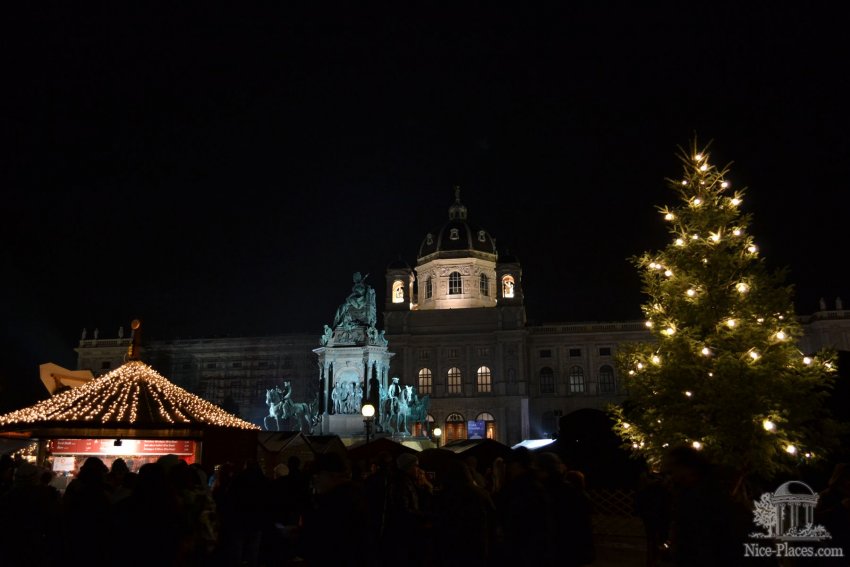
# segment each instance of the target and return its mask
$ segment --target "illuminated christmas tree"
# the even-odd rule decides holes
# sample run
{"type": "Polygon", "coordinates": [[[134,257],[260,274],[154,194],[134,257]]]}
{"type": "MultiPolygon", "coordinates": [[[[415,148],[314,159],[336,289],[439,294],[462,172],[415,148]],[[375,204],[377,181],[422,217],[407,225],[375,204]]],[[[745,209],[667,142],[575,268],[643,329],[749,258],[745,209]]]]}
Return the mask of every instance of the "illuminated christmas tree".
{"type": "Polygon", "coordinates": [[[784,272],[772,272],[766,266],[748,229],[750,215],[741,213],[744,191],[732,189],[727,168],[713,166],[706,148],[699,152],[695,142],[690,152],[682,150],[683,178],[669,181],[682,200],[676,207],[658,209],[671,234],[671,242],[660,252],[648,252],[634,259],[644,283],[646,324],[655,339],[652,343],[623,345],[616,359],[630,397],[622,407],[612,408],[617,423],[615,429],[628,445],[651,463],[657,463],[670,447],[686,444],[703,451],[715,462],[730,465],[742,473],[768,476],[824,454],[830,441],[832,423],[822,406],[831,384],[835,358],[831,352],[801,353],[796,341],[802,331],[792,306],[792,287],[784,284],[784,272]]]}

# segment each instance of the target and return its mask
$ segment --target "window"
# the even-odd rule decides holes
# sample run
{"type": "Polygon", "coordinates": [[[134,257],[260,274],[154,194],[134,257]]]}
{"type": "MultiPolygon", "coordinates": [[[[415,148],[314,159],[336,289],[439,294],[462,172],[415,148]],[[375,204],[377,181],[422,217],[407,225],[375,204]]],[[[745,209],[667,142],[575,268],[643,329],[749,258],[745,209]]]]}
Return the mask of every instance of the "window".
{"type": "Polygon", "coordinates": [[[447,371],[447,390],[449,394],[458,394],[462,393],[461,371],[457,367],[453,367],[447,371]]]}
{"type": "Polygon", "coordinates": [[[496,439],[495,428],[495,419],[493,415],[487,412],[481,412],[476,418],[477,421],[485,421],[485,437],[488,439],[496,439]]]}
{"type": "Polygon", "coordinates": [[[489,347],[479,347],[478,350],[478,356],[481,357],[485,357],[489,356],[490,352],[490,351],[489,347]]]}
{"type": "Polygon", "coordinates": [[[450,240],[459,240],[459,231],[457,228],[454,228],[450,229],[450,240]]]}
{"type": "Polygon", "coordinates": [[[102,361],[101,365],[101,369],[106,370],[111,368],[111,362],[109,361],[102,361]]]}
{"type": "Polygon", "coordinates": [[[430,276],[426,279],[425,291],[426,293],[426,298],[428,299],[432,298],[433,292],[432,280],[430,276]]]}
{"type": "Polygon", "coordinates": [[[448,357],[451,358],[457,358],[458,356],[458,350],[455,348],[452,348],[448,349],[448,357]]]}
{"type": "Polygon", "coordinates": [[[482,296],[489,297],[489,279],[485,274],[481,274],[479,279],[479,283],[480,293],[482,296]]]}
{"type": "Polygon", "coordinates": [[[478,234],[478,238],[479,242],[486,242],[486,232],[483,230],[479,230],[478,234]]]}
{"type": "Polygon", "coordinates": [[[432,394],[432,387],[433,383],[432,378],[432,372],[427,368],[421,368],[418,374],[418,379],[417,388],[419,395],[428,395],[432,394]]]}
{"type": "Polygon", "coordinates": [[[430,356],[430,355],[429,351],[425,350],[420,350],[419,353],[419,359],[422,360],[429,360],[430,356]]]}
{"type": "Polygon", "coordinates": [[[488,393],[492,391],[492,378],[490,369],[486,366],[481,366],[477,371],[477,391],[481,393],[488,393]]]}
{"type": "Polygon", "coordinates": [[[613,368],[608,365],[603,365],[599,371],[599,393],[614,393],[616,388],[615,386],[614,373],[613,368]]]}
{"type": "Polygon", "coordinates": [[[404,300],[404,286],[403,281],[399,280],[395,280],[392,285],[392,303],[402,303],[404,300]]]}
{"type": "Polygon", "coordinates": [[[554,373],[552,369],[548,367],[544,367],[539,371],[540,387],[540,394],[555,394],[555,382],[554,373]]]}
{"type": "Polygon", "coordinates": [[[599,355],[602,356],[611,356],[611,348],[609,347],[600,347],[599,350],[599,355]]]}
{"type": "Polygon", "coordinates": [[[451,413],[446,419],[446,424],[444,436],[445,442],[449,442],[455,440],[467,438],[466,423],[465,418],[460,413],[451,413]]]}
{"type": "Polygon", "coordinates": [[[585,385],[583,369],[579,366],[572,366],[569,371],[569,389],[570,393],[581,393],[585,392],[585,385]]]}
{"type": "Polygon", "coordinates": [[[549,349],[539,350],[539,357],[542,358],[551,358],[553,352],[549,349]]]}
{"type": "Polygon", "coordinates": [[[241,368],[242,366],[242,362],[232,362],[231,365],[232,368],[241,368]]]}
{"type": "Polygon", "coordinates": [[[502,294],[504,298],[514,298],[514,289],[515,283],[514,278],[510,275],[505,275],[502,279],[502,294]]]}
{"type": "Polygon", "coordinates": [[[449,277],[449,294],[453,295],[462,293],[462,280],[461,276],[459,272],[452,272],[449,277]]]}
{"type": "Polygon", "coordinates": [[[428,245],[432,245],[433,243],[433,235],[430,233],[429,232],[426,236],[426,244],[428,245]]]}
{"type": "Polygon", "coordinates": [[[569,350],[569,356],[572,357],[581,357],[582,353],[580,348],[572,348],[570,349],[569,350]]]}

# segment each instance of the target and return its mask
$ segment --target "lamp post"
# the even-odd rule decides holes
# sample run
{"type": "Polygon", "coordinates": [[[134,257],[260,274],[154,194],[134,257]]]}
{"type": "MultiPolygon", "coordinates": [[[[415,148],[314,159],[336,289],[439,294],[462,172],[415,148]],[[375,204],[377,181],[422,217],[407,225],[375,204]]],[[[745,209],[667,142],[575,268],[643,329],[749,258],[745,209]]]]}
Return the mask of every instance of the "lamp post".
{"type": "Polygon", "coordinates": [[[440,445],[440,439],[442,432],[441,428],[437,427],[435,427],[432,431],[434,437],[436,442],[437,447],[441,446],[440,445]]]}
{"type": "Polygon", "coordinates": [[[373,420],[374,422],[375,407],[371,404],[364,404],[361,409],[361,413],[364,419],[363,420],[364,425],[366,434],[366,443],[368,444],[372,430],[373,420]]]}

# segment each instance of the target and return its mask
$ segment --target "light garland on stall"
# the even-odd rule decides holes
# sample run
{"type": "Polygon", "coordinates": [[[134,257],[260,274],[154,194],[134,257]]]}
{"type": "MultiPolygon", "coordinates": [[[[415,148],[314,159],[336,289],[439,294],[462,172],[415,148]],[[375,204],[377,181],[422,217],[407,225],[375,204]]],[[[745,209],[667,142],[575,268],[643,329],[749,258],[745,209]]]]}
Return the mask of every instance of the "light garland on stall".
{"type": "Polygon", "coordinates": [[[255,425],[243,420],[173,384],[149,366],[139,361],[130,361],[105,375],[84,385],[56,395],[32,406],[11,412],[0,416],[0,426],[37,424],[41,422],[90,422],[105,425],[139,426],[154,425],[208,425],[244,429],[260,429],[255,425]]]}

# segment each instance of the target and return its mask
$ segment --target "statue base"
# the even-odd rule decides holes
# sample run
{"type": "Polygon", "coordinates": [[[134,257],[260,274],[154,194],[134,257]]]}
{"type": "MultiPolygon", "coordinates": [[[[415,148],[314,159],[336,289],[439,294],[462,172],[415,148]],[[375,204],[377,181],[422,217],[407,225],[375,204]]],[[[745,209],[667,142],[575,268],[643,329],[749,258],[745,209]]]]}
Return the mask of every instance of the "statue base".
{"type": "Polygon", "coordinates": [[[324,434],[332,434],[342,436],[365,435],[365,428],[364,419],[361,415],[351,414],[334,414],[328,416],[327,424],[328,426],[327,431],[323,431],[324,434]]]}

